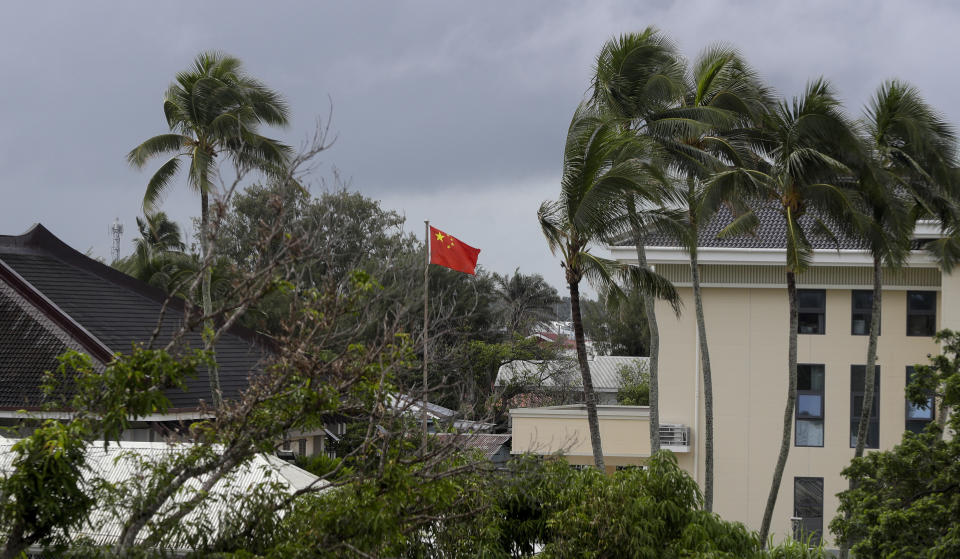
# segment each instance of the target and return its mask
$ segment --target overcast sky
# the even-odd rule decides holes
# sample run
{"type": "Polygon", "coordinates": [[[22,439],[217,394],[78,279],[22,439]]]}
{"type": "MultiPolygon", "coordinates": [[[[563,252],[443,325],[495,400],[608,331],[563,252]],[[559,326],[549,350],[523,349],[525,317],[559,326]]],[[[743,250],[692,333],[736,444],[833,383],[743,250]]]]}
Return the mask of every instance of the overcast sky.
{"type": "MultiPolygon", "coordinates": [[[[716,40],[734,44],[781,95],[793,96],[811,78],[822,74],[836,85],[851,113],[857,114],[881,80],[896,77],[912,82],[955,123],[960,119],[960,78],[955,61],[960,45],[960,9],[949,2],[782,2],[763,1],[599,2],[399,2],[87,2],[21,2],[4,5],[0,34],[0,234],[18,234],[40,221],[73,247],[106,258],[109,254],[108,226],[117,216],[126,227],[122,248],[129,253],[146,181],[156,164],[141,172],[127,167],[123,156],[143,139],[165,131],[161,97],[176,72],[186,68],[200,50],[219,49],[241,58],[249,72],[286,96],[293,110],[292,126],[273,135],[298,145],[332,104],[336,145],[325,154],[318,174],[329,176],[334,166],[359,191],[406,215],[409,229],[421,235],[423,219],[481,249],[480,264],[495,272],[541,273],[558,288],[564,287],[561,272],[540,234],[534,213],[542,200],[556,197],[565,130],[573,111],[587,89],[593,58],[606,38],[655,24],[673,38],[689,58],[716,40]]],[[[177,188],[162,207],[184,226],[199,210],[198,198],[186,188],[177,188]]]]}

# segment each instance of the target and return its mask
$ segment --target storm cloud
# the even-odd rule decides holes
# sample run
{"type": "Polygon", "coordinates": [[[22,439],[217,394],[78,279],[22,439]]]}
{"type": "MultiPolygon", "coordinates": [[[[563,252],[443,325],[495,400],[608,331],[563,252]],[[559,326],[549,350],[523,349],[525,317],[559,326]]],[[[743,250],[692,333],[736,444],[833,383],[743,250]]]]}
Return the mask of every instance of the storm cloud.
{"type": "MultiPolygon", "coordinates": [[[[158,3],[8,3],[0,20],[0,234],[18,234],[40,221],[74,247],[104,258],[109,254],[108,226],[116,216],[128,227],[122,250],[128,252],[148,173],[128,168],[123,156],[141,140],[165,130],[160,98],[173,77],[201,50],[220,49],[244,60],[247,70],[287,97],[293,109],[293,126],[273,134],[298,145],[332,104],[336,144],[325,154],[318,174],[329,176],[335,166],[357,190],[408,216],[408,229],[419,234],[424,218],[483,250],[479,263],[496,272],[541,272],[560,289],[563,280],[557,261],[551,257],[535,223],[538,203],[557,194],[563,139],[571,114],[587,90],[593,59],[604,39],[655,24],[672,37],[689,58],[714,41],[737,45],[780,95],[795,95],[810,78],[822,75],[833,82],[855,115],[882,80],[897,77],[911,82],[954,123],[960,115],[953,101],[960,77],[949,68],[960,41],[960,10],[947,2],[770,2],[748,1],[620,2],[166,2],[158,3]]],[[[176,187],[163,208],[185,226],[199,208],[194,193],[176,187]]]]}

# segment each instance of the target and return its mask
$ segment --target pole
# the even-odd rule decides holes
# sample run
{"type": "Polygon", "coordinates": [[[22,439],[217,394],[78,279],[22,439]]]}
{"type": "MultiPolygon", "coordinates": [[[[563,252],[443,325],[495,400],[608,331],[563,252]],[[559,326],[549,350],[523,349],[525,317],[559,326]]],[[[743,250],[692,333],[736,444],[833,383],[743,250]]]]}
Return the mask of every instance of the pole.
{"type": "Polygon", "coordinates": [[[425,220],[425,256],[424,279],[424,317],[423,340],[423,392],[421,405],[423,437],[423,445],[426,445],[428,430],[427,424],[428,420],[427,408],[428,396],[428,327],[429,323],[428,316],[428,294],[429,278],[428,274],[430,261],[430,245],[429,220],[425,220]]]}

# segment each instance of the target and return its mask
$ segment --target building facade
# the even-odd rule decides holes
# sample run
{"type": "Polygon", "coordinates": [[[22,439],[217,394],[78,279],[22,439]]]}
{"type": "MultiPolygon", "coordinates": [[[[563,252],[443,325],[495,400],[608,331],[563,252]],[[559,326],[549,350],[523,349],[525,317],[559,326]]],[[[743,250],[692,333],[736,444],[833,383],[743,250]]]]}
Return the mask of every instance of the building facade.
{"type": "MultiPolygon", "coordinates": [[[[714,416],[714,510],[727,520],[741,521],[754,530],[760,526],[780,446],[787,389],[788,308],[782,231],[778,231],[776,216],[761,215],[758,235],[720,240],[715,233],[726,224],[722,220],[700,238],[701,285],[713,378],[714,416]]],[[[774,512],[771,532],[777,539],[792,533],[791,517],[799,517],[804,531],[818,533],[830,545],[828,526],[838,507],[836,494],[848,487],[840,472],[852,459],[862,400],[872,292],[872,261],[869,253],[853,239],[840,239],[839,246],[818,239],[809,271],[799,275],[798,396],[792,427],[792,444],[774,512]]],[[[866,448],[889,449],[900,442],[904,429],[919,430],[936,416],[933,407],[911,406],[905,399],[905,388],[913,366],[940,352],[932,333],[943,328],[960,329],[960,274],[942,274],[934,260],[920,249],[924,239],[939,236],[935,224],[921,224],[916,233],[916,247],[902,270],[884,270],[878,355],[877,390],[866,448]]],[[[677,317],[666,302],[656,304],[660,336],[660,422],[689,427],[690,452],[678,454],[679,462],[702,486],[704,477],[704,420],[702,375],[688,255],[668,238],[650,238],[646,249],[648,262],[677,286],[684,311],[677,317]]],[[[556,429],[528,410],[513,410],[514,452],[557,445],[546,440],[560,438],[556,429]]],[[[649,449],[646,421],[638,420],[632,430],[638,455],[649,449]]],[[[628,246],[613,246],[611,255],[620,262],[636,263],[636,250],[628,246]]],[[[590,447],[585,417],[575,437],[590,447]]],[[[603,440],[605,454],[617,444],[603,440]]]]}

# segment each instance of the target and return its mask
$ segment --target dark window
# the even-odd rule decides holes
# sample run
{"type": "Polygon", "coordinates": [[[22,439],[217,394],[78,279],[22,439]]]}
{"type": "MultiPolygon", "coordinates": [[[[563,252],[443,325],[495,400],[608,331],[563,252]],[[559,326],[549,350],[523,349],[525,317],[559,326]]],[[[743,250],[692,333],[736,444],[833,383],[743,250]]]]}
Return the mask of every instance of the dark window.
{"type": "Polygon", "coordinates": [[[811,545],[820,545],[823,526],[823,499],[824,491],[823,478],[796,477],[794,487],[794,516],[801,518],[797,532],[793,536],[802,542],[811,537],[811,545]]]}
{"type": "Polygon", "coordinates": [[[800,334],[825,334],[825,290],[808,290],[802,289],[797,291],[798,301],[798,321],[800,334]]]}
{"type": "Polygon", "coordinates": [[[824,365],[798,364],[798,393],[796,409],[796,429],[795,446],[824,447],[824,365]]]}
{"type": "Polygon", "coordinates": [[[932,291],[907,291],[907,336],[933,336],[936,328],[936,292],[932,291]]]}
{"type": "MultiPolygon", "coordinates": [[[[932,394],[928,397],[926,405],[921,406],[911,403],[908,399],[906,402],[906,409],[905,426],[906,430],[916,433],[922,432],[927,425],[934,419],[934,398],[932,394]]],[[[911,365],[906,368],[906,384],[909,385],[914,374],[914,369],[911,365]]]]}
{"type": "MultiPolygon", "coordinates": [[[[851,365],[851,407],[850,430],[850,448],[855,448],[860,419],[863,407],[865,379],[865,365],[851,365]]],[[[879,426],[878,405],[880,398],[880,366],[875,366],[875,388],[873,400],[870,412],[865,448],[879,449],[879,426]]]]}
{"type": "MultiPolygon", "coordinates": [[[[852,335],[869,335],[870,331],[873,297],[873,290],[854,290],[852,293],[852,326],[851,331],[852,335]]],[[[878,335],[880,335],[880,330],[878,327],[878,335]]]]}
{"type": "Polygon", "coordinates": [[[297,444],[298,442],[298,455],[301,456],[306,456],[306,452],[307,440],[305,439],[298,439],[297,444]]]}

